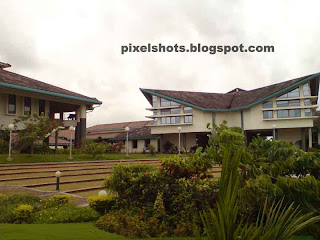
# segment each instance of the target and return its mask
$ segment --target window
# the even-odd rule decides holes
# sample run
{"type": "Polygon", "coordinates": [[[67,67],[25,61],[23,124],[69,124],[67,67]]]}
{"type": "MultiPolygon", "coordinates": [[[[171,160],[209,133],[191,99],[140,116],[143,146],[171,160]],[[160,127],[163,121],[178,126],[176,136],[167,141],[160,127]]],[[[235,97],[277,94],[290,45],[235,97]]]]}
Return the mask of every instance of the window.
{"type": "Polygon", "coordinates": [[[161,124],[170,124],[170,117],[162,117],[161,120],[161,124]]]}
{"type": "Polygon", "coordinates": [[[172,109],[171,110],[171,114],[180,114],[180,108],[174,108],[172,109]]]}
{"type": "Polygon", "coordinates": [[[296,106],[300,106],[300,100],[283,100],[285,101],[281,100],[283,101],[277,101],[277,107],[289,107],[296,106]]]}
{"type": "Polygon", "coordinates": [[[40,99],[39,102],[39,116],[41,116],[42,112],[45,116],[45,104],[46,104],[45,100],[40,99]]]}
{"type": "Polygon", "coordinates": [[[293,109],[289,110],[278,110],[278,118],[296,117],[300,117],[301,115],[301,110],[299,109],[293,109]]]}
{"type": "Polygon", "coordinates": [[[161,105],[161,107],[168,106],[170,106],[170,101],[166,99],[162,98],[160,99],[161,105]]]}
{"type": "Polygon", "coordinates": [[[289,92],[278,97],[279,99],[284,98],[290,98],[299,97],[300,95],[300,93],[299,88],[297,88],[289,92]]]}
{"type": "Polygon", "coordinates": [[[311,109],[305,109],[305,115],[306,117],[309,116],[307,117],[312,116],[311,111],[311,109]]]}
{"type": "Polygon", "coordinates": [[[145,142],[145,147],[148,147],[150,144],[150,139],[146,139],[145,142]]]}
{"type": "Polygon", "coordinates": [[[153,115],[157,115],[157,110],[153,110],[153,115]]]}
{"type": "Polygon", "coordinates": [[[137,140],[133,140],[132,143],[132,147],[133,149],[137,149],[138,145],[138,141],[137,140]]]}
{"type": "Polygon", "coordinates": [[[278,116],[277,114],[278,118],[285,118],[289,117],[289,113],[288,110],[278,110],[278,116]]]}
{"type": "Polygon", "coordinates": [[[192,113],[192,108],[190,107],[184,107],[184,113],[192,113]]]}
{"type": "Polygon", "coordinates": [[[29,97],[24,97],[24,115],[31,115],[31,98],[29,97]]]}
{"type": "Polygon", "coordinates": [[[301,110],[299,109],[291,109],[293,110],[289,110],[289,117],[300,117],[301,115],[301,110]]]}
{"type": "Polygon", "coordinates": [[[193,116],[184,116],[184,123],[192,123],[193,121],[193,116]]]}
{"type": "Polygon", "coordinates": [[[310,92],[309,83],[307,83],[303,85],[303,95],[306,96],[310,96],[310,92]]]}
{"type": "Polygon", "coordinates": [[[8,114],[16,114],[16,95],[9,94],[8,97],[8,114]]]}
{"type": "Polygon", "coordinates": [[[180,117],[171,117],[171,124],[179,124],[181,122],[180,117]]]}
{"type": "Polygon", "coordinates": [[[273,108],[273,102],[272,101],[268,101],[264,103],[263,104],[263,108],[273,108]]]}
{"type": "Polygon", "coordinates": [[[154,96],[153,94],[152,99],[152,106],[155,107],[157,106],[157,96],[154,96]]]}
{"type": "Polygon", "coordinates": [[[162,109],[161,111],[161,115],[169,115],[171,113],[170,110],[171,109],[162,109]]]}
{"type": "Polygon", "coordinates": [[[311,105],[311,99],[304,99],[304,105],[307,106],[311,105]]]}
{"type": "Polygon", "coordinates": [[[160,100],[161,107],[170,106],[178,106],[179,104],[173,101],[170,101],[166,99],[162,98],[160,100]]]}
{"type": "Polygon", "coordinates": [[[273,111],[263,111],[263,118],[265,119],[269,119],[273,118],[273,111]]]}
{"type": "Polygon", "coordinates": [[[157,125],[157,118],[154,118],[153,123],[155,125],[157,125]]]}

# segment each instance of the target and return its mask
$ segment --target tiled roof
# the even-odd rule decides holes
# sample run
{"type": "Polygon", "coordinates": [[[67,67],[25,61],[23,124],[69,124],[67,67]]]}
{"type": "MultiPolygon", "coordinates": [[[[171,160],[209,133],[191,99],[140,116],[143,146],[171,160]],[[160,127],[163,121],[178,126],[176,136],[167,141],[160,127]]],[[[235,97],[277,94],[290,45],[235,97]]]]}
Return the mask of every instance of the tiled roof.
{"type": "Polygon", "coordinates": [[[152,125],[154,121],[136,121],[132,122],[127,122],[97,125],[87,128],[87,138],[94,139],[101,137],[102,139],[115,140],[122,140],[126,138],[126,135],[125,128],[128,127],[130,128],[129,133],[129,139],[152,138],[156,138],[159,136],[157,135],[153,135],[152,136],[150,127],[147,125],[152,125]]]}
{"type": "Polygon", "coordinates": [[[27,77],[5,70],[0,67],[0,87],[2,82],[3,83],[7,85],[5,86],[18,86],[24,88],[31,89],[49,92],[53,93],[60,94],[59,96],[63,97],[63,95],[65,95],[75,97],[82,99],[83,99],[83,101],[89,100],[87,101],[94,102],[99,103],[99,102],[96,98],[92,98],[84,95],[73,92],[47,83],[43,82],[27,77]]]}
{"type": "Polygon", "coordinates": [[[140,89],[151,104],[152,100],[151,96],[155,94],[162,97],[167,97],[171,100],[181,101],[188,104],[198,107],[205,110],[236,110],[247,106],[253,104],[262,99],[267,98],[275,94],[284,89],[292,87],[297,83],[310,79],[314,76],[315,77],[320,75],[317,73],[275,84],[260,88],[247,91],[239,88],[232,90],[227,93],[216,93],[200,92],[178,91],[167,90],[151,89],[140,89]]]}

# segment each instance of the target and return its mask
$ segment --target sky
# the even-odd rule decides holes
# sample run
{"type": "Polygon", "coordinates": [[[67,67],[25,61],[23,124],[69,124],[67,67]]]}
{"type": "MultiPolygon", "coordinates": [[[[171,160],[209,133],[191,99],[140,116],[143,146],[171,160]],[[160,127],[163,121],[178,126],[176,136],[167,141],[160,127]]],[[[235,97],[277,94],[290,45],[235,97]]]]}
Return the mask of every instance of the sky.
{"type": "Polygon", "coordinates": [[[150,105],[138,88],[147,88],[225,93],[237,87],[248,90],[310,74],[320,72],[320,1],[280,1],[270,0],[266,2],[253,0],[241,1],[216,1],[162,0],[149,1],[143,0],[91,1],[29,0],[0,0],[0,62],[10,63],[12,67],[8,70],[88,96],[98,98],[103,104],[87,115],[87,125],[143,120],[152,113],[146,110],[150,105]],[[213,55],[206,53],[133,53],[121,54],[121,46],[130,44],[137,45],[151,44],[180,45],[199,44],[206,45],[272,45],[276,48],[274,53],[230,53],[226,55],[219,53],[213,55]]]}

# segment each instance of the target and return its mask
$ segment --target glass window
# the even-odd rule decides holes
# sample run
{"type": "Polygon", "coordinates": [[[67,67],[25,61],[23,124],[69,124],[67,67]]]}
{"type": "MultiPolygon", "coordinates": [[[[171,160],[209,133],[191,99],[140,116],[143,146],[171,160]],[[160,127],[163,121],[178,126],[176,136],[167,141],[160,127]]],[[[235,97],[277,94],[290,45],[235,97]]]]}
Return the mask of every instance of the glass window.
{"type": "Polygon", "coordinates": [[[179,104],[173,101],[170,101],[170,105],[173,106],[179,105],[179,104]]]}
{"type": "Polygon", "coordinates": [[[29,97],[24,97],[24,115],[31,115],[31,98],[29,97]]]}
{"type": "Polygon", "coordinates": [[[304,99],[304,105],[307,106],[311,105],[311,99],[304,99]]]}
{"type": "Polygon", "coordinates": [[[157,125],[157,118],[154,118],[153,123],[155,125],[157,125]]]}
{"type": "Polygon", "coordinates": [[[152,99],[152,105],[153,107],[157,107],[157,96],[154,96],[153,94],[152,99]]]}
{"type": "Polygon", "coordinates": [[[312,116],[311,111],[311,109],[305,109],[305,116],[312,116]]]}
{"type": "Polygon", "coordinates": [[[272,101],[268,101],[264,103],[263,104],[263,108],[273,108],[273,102],[272,101]]]}
{"type": "Polygon", "coordinates": [[[170,113],[170,109],[162,109],[161,111],[161,115],[169,115],[170,113]]]}
{"type": "Polygon", "coordinates": [[[299,97],[300,95],[300,93],[299,88],[297,88],[289,92],[278,97],[279,98],[288,98],[299,97]]]}
{"type": "Polygon", "coordinates": [[[45,102],[46,104],[45,100],[40,99],[39,102],[39,115],[40,117],[42,113],[43,114],[45,115],[45,102]]]}
{"type": "Polygon", "coordinates": [[[192,113],[192,108],[190,107],[184,107],[184,113],[192,113]]]}
{"type": "Polygon", "coordinates": [[[171,114],[180,114],[180,108],[174,108],[172,109],[171,110],[171,114]]]}
{"type": "Polygon", "coordinates": [[[138,141],[137,140],[133,140],[132,143],[132,147],[133,149],[137,149],[138,145],[138,141]]]}
{"type": "Polygon", "coordinates": [[[283,101],[277,101],[277,107],[285,107],[300,106],[300,100],[283,100],[285,101],[281,100],[283,101]]]}
{"type": "Polygon", "coordinates": [[[161,105],[161,107],[168,106],[170,106],[170,101],[166,99],[162,98],[160,99],[161,105]]]}
{"type": "Polygon", "coordinates": [[[171,124],[179,124],[181,120],[180,121],[180,117],[171,117],[171,124]]]}
{"type": "Polygon", "coordinates": [[[310,92],[309,83],[307,83],[303,85],[303,92],[304,96],[310,96],[310,92]]]}
{"type": "Polygon", "coordinates": [[[289,110],[289,117],[300,117],[301,115],[301,110],[299,109],[291,109],[293,110],[289,110]]]}
{"type": "Polygon", "coordinates": [[[8,97],[8,113],[11,114],[16,114],[16,95],[9,94],[8,97]]]}
{"type": "Polygon", "coordinates": [[[193,121],[193,116],[184,116],[184,123],[192,123],[193,121]]]}
{"type": "Polygon", "coordinates": [[[263,111],[263,117],[264,119],[268,119],[273,118],[273,111],[263,111]]]}
{"type": "Polygon", "coordinates": [[[145,142],[145,147],[148,147],[150,144],[150,139],[146,139],[145,142]]]}
{"type": "Polygon", "coordinates": [[[285,118],[289,117],[289,113],[288,110],[278,110],[277,113],[278,118],[285,118]]]}
{"type": "Polygon", "coordinates": [[[157,110],[153,110],[153,115],[157,115],[157,110]]]}
{"type": "Polygon", "coordinates": [[[161,124],[170,124],[170,117],[164,117],[162,118],[161,119],[161,124]]]}

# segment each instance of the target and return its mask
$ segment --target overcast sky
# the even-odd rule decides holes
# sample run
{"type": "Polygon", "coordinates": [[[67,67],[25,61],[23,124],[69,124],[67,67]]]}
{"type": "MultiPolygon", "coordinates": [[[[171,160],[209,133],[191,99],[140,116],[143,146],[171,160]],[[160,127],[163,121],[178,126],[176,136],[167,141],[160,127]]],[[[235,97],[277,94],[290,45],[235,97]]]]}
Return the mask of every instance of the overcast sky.
{"type": "Polygon", "coordinates": [[[237,87],[249,90],[255,88],[320,71],[320,1],[281,1],[271,0],[262,5],[261,1],[176,1],[172,0],[150,1],[106,1],[86,1],[12,0],[8,1],[0,0],[0,61],[9,63],[13,66],[9,70],[89,96],[98,98],[103,104],[88,115],[88,125],[126,121],[143,120],[150,113],[144,109],[150,106],[138,88],[147,88],[215,92],[226,92],[237,87]],[[149,43],[178,44],[200,43],[204,45],[275,45],[275,53],[236,53],[211,55],[207,53],[134,53],[121,55],[121,45],[130,44],[140,45],[149,43]]]}

